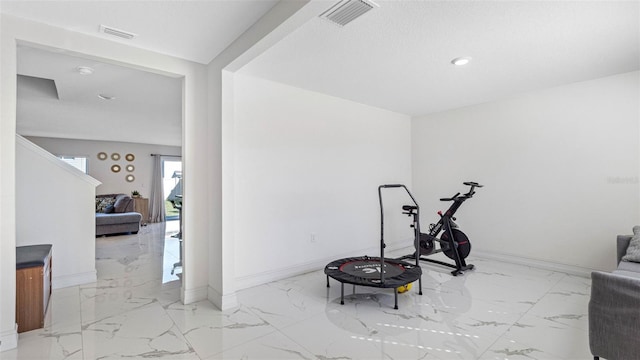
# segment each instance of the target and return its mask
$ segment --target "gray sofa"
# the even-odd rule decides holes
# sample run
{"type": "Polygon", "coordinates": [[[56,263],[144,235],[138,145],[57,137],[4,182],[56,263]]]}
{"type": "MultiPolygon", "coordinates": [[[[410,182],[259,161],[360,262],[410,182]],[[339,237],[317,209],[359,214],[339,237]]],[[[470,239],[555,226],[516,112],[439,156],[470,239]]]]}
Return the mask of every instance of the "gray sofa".
{"type": "Polygon", "coordinates": [[[124,194],[105,194],[96,196],[96,236],[126,233],[130,233],[137,234],[140,228],[142,217],[140,213],[134,211],[134,203],[132,198],[124,194]]]}
{"type": "Polygon", "coordinates": [[[621,261],[629,246],[632,235],[618,235],[617,240],[617,256],[618,268],[611,273],[592,271],[592,280],[591,297],[588,308],[589,320],[589,343],[591,352],[596,360],[602,357],[609,360],[617,360],[636,359],[640,358],[640,306],[640,262],[621,261]]]}

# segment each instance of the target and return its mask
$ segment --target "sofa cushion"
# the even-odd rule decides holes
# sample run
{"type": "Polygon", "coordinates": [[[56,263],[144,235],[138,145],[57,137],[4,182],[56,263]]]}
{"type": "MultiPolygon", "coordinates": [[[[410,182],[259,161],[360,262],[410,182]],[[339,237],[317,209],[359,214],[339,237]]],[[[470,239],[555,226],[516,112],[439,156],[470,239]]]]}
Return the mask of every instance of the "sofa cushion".
{"type": "Polygon", "coordinates": [[[142,215],[138,213],[134,212],[128,212],[126,213],[111,213],[113,214],[96,213],[96,226],[105,225],[111,225],[127,223],[138,223],[142,220],[142,215]]]}
{"type": "Polygon", "coordinates": [[[640,263],[635,262],[623,261],[621,262],[620,262],[617,269],[615,270],[625,271],[636,272],[640,277],[640,263]]]}
{"type": "Polygon", "coordinates": [[[103,213],[107,214],[114,213],[115,209],[114,205],[109,205],[104,209],[103,213]]]}
{"type": "Polygon", "coordinates": [[[126,212],[130,204],[133,200],[133,199],[126,195],[118,195],[118,196],[115,201],[114,208],[114,212],[117,213],[122,213],[126,212]]]}
{"type": "Polygon", "coordinates": [[[638,279],[640,279],[640,272],[635,271],[621,270],[618,269],[613,271],[612,274],[628,277],[638,279]]]}
{"type": "Polygon", "coordinates": [[[636,226],[632,229],[634,234],[630,242],[625,255],[622,257],[622,261],[633,262],[640,263],[640,226],[636,226]]]}

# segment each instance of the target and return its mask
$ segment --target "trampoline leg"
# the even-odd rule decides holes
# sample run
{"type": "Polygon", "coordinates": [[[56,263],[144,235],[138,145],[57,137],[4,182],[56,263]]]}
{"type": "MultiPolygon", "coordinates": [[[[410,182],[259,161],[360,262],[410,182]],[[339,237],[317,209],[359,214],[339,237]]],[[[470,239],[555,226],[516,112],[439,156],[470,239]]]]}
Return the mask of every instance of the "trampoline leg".
{"type": "Polygon", "coordinates": [[[422,292],[422,280],[420,276],[419,281],[419,295],[420,295],[424,294],[422,292]]]}
{"type": "Polygon", "coordinates": [[[329,282],[329,276],[327,275],[326,279],[327,277],[327,285],[326,285],[328,289],[330,287],[329,282]]]}
{"type": "Polygon", "coordinates": [[[344,305],[344,283],[341,283],[341,305],[344,305]]]}
{"type": "Polygon", "coordinates": [[[394,294],[395,304],[394,309],[398,310],[398,292],[397,288],[394,288],[394,294]]]}

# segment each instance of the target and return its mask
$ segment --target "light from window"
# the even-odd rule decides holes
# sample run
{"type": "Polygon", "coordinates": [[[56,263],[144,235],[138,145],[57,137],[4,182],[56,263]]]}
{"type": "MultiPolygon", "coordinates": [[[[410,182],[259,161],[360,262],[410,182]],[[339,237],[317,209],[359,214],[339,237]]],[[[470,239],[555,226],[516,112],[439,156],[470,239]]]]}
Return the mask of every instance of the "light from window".
{"type": "Polygon", "coordinates": [[[87,157],[75,156],[59,156],[60,159],[73,166],[81,171],[86,174],[87,174],[87,157]]]}

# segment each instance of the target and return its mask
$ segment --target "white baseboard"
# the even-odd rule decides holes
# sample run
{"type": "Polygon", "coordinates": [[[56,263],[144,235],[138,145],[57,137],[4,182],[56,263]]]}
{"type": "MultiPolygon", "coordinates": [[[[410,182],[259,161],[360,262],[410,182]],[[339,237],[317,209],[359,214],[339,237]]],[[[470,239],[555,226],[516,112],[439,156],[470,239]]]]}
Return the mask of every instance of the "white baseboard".
{"type": "Polygon", "coordinates": [[[0,333],[0,352],[13,349],[17,347],[18,343],[18,331],[17,324],[15,324],[14,329],[6,331],[0,333]]]}
{"type": "MultiPolygon", "coordinates": [[[[351,253],[334,256],[330,258],[326,258],[314,260],[308,262],[280,268],[265,272],[235,278],[235,289],[240,290],[295,276],[322,269],[329,263],[335,260],[348,257],[355,257],[367,255],[370,256],[380,256],[380,249],[376,247],[372,247],[363,250],[350,252],[351,253]]],[[[384,252],[389,252],[400,249],[406,248],[407,241],[399,242],[387,244],[384,252]]]]}
{"type": "Polygon", "coordinates": [[[579,276],[587,278],[590,278],[592,271],[596,271],[596,269],[581,267],[573,265],[563,264],[537,259],[532,259],[509,254],[497,253],[491,252],[491,253],[478,250],[473,250],[472,255],[476,257],[504,262],[533,267],[541,269],[565,273],[571,275],[579,276]]]}
{"type": "Polygon", "coordinates": [[[87,272],[60,276],[54,276],[52,280],[52,288],[56,289],[85,284],[92,283],[97,281],[97,274],[96,270],[87,272]]]}
{"type": "MultiPolygon", "coordinates": [[[[236,278],[235,286],[237,290],[240,290],[291,277],[322,269],[330,262],[334,260],[346,257],[367,255],[372,256],[379,256],[379,248],[370,248],[360,252],[334,256],[330,258],[321,259],[256,274],[249,275],[236,278]]],[[[547,270],[560,272],[581,277],[590,278],[591,272],[597,270],[594,269],[536,259],[531,259],[510,254],[492,253],[475,250],[471,254],[476,257],[527,266],[547,270]]],[[[414,248],[406,246],[407,242],[400,242],[392,244],[387,244],[386,252],[392,252],[396,250],[406,249],[408,255],[414,248]]],[[[213,295],[210,293],[209,298],[216,306],[221,307],[216,303],[222,297],[218,294],[213,295]]]]}
{"type": "Polygon", "coordinates": [[[188,289],[183,289],[182,294],[182,299],[183,304],[189,304],[207,299],[207,286],[203,286],[198,288],[188,289]]]}
{"type": "Polygon", "coordinates": [[[236,294],[235,292],[231,294],[223,295],[216,290],[209,286],[208,289],[208,299],[217,307],[222,311],[238,307],[239,305],[236,294]]]}

